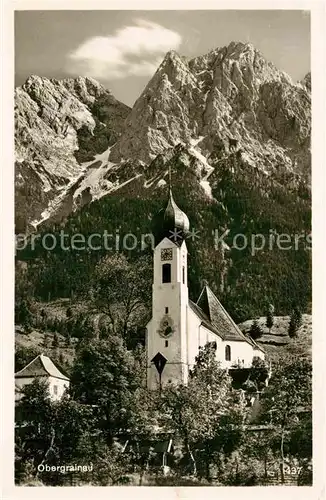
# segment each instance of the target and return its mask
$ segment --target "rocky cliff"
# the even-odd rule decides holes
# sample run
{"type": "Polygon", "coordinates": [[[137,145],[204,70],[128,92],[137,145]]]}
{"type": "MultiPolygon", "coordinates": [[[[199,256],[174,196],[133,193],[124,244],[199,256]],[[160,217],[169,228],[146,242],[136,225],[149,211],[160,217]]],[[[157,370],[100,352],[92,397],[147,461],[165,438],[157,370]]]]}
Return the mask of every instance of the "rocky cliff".
{"type": "Polygon", "coordinates": [[[60,81],[32,76],[16,92],[16,220],[18,233],[54,216],[57,220],[84,204],[111,193],[128,191],[133,196],[146,196],[165,185],[169,162],[179,165],[179,174],[188,166],[189,175],[195,176],[201,194],[211,199],[220,169],[228,159],[231,171],[240,163],[250,179],[260,174],[280,184],[286,183],[290,186],[309,185],[310,169],[310,74],[301,82],[293,83],[288,75],[273,66],[252,45],[232,42],[229,46],[214,50],[205,55],[188,60],[174,52],[169,52],[131,110],[117,100],[97,82],[89,78],[68,79],[60,81]]]}
{"type": "Polygon", "coordinates": [[[15,138],[16,160],[15,166],[16,182],[16,228],[18,232],[24,231],[31,222],[40,220],[42,212],[64,194],[68,186],[82,176],[85,169],[81,162],[92,158],[92,154],[83,158],[80,150],[88,144],[94,148],[93,142],[105,132],[105,141],[97,141],[95,151],[100,153],[107,148],[109,144],[115,142],[120,133],[129,108],[118,101],[96,81],[90,78],[65,79],[61,81],[34,76],[30,76],[22,87],[17,88],[15,92],[15,138]]]}
{"type": "Polygon", "coordinates": [[[197,149],[207,158],[216,152],[225,151],[236,148],[247,162],[255,165],[269,173],[278,169],[282,169],[306,175],[310,168],[309,142],[310,134],[310,99],[308,79],[302,84],[294,84],[288,75],[278,70],[270,63],[250,44],[232,43],[227,47],[217,49],[188,61],[174,52],[169,52],[142,94],[136,102],[126,121],[125,130],[111,152],[111,160],[116,161],[122,158],[140,159],[146,163],[180,142],[190,146],[193,141],[197,141],[197,149]]]}

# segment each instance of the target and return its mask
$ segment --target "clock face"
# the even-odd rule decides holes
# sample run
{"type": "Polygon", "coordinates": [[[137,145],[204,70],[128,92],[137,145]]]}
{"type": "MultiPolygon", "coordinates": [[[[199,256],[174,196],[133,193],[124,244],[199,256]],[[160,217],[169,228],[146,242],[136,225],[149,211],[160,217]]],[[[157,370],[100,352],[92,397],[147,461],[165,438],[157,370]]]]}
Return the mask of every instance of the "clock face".
{"type": "Polygon", "coordinates": [[[159,335],[164,338],[168,338],[172,336],[174,332],[174,328],[172,319],[167,315],[163,317],[160,323],[160,326],[158,330],[159,335]]]}
{"type": "Polygon", "coordinates": [[[172,250],[173,249],[162,249],[161,252],[161,260],[163,261],[172,260],[172,255],[173,257],[172,250]]]}

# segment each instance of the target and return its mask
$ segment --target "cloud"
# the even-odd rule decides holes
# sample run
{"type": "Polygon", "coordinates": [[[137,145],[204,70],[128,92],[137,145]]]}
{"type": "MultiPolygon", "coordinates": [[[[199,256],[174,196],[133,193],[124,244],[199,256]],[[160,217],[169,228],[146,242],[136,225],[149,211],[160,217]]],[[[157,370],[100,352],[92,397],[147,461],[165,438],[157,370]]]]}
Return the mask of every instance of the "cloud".
{"type": "Polygon", "coordinates": [[[67,70],[72,74],[80,74],[100,79],[113,80],[132,75],[143,76],[150,76],[154,73],[167,51],[178,48],[182,40],[181,36],[176,32],[154,23],[140,19],[135,21],[133,26],[126,26],[116,31],[113,36],[89,38],[74,51],[68,54],[67,70]]]}

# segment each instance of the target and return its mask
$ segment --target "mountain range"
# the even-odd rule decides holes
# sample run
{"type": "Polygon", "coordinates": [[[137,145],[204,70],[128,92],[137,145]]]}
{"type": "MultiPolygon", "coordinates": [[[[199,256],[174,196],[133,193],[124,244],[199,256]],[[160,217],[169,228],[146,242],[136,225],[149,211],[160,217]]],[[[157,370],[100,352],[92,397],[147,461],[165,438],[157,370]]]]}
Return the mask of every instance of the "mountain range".
{"type": "MultiPolygon", "coordinates": [[[[239,232],[249,235],[258,232],[268,235],[271,230],[290,234],[310,232],[310,193],[311,77],[309,72],[301,82],[293,82],[287,74],[279,70],[250,44],[234,43],[189,60],[170,50],[131,109],[115,99],[111,92],[90,77],[58,80],[31,75],[21,87],[16,88],[15,128],[16,166],[16,233],[42,232],[47,228],[79,231],[124,228],[128,232],[150,229],[148,222],[166,198],[169,173],[171,169],[174,195],[178,205],[185,209],[193,225],[206,236],[197,249],[189,243],[193,269],[190,278],[192,292],[195,296],[203,280],[209,280],[214,289],[225,295],[231,314],[242,296],[242,305],[237,320],[247,319],[249,304],[251,315],[260,313],[263,304],[272,299],[279,306],[279,314],[288,314],[292,301],[307,307],[310,295],[310,255],[304,247],[286,253],[262,251],[257,255],[235,252],[214,251],[212,235],[214,231],[228,229],[230,238],[239,232]]],[[[53,269],[57,280],[59,262],[53,257],[53,269]]],[[[73,291],[65,286],[68,296],[73,291]]]]}
{"type": "MultiPolygon", "coordinates": [[[[194,164],[199,185],[211,197],[210,177],[217,168],[216,160],[228,155],[232,149],[237,151],[239,157],[249,170],[257,170],[281,183],[286,178],[290,183],[309,182],[310,166],[310,73],[301,82],[293,83],[288,75],[278,70],[249,44],[233,43],[227,46],[189,60],[172,51],[168,53],[131,110],[115,99],[108,90],[91,78],[82,78],[58,80],[35,76],[29,77],[22,87],[16,88],[16,138],[16,223],[18,232],[33,228],[65,206],[64,214],[79,207],[81,194],[87,201],[112,193],[141,176],[144,190],[154,181],[152,162],[159,159],[165,163],[175,154],[181,154],[194,164]]],[[[159,178],[154,187],[162,187],[164,178],[159,178]]]]}

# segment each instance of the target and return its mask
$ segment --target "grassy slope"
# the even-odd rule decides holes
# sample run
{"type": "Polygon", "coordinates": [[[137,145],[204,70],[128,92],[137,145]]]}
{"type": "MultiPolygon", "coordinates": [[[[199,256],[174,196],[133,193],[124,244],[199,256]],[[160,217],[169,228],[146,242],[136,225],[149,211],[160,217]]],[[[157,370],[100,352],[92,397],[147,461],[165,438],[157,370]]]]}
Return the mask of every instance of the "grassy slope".
{"type": "MultiPolygon", "coordinates": [[[[303,314],[302,319],[302,325],[297,333],[297,337],[292,339],[288,335],[288,329],[290,318],[289,316],[274,316],[274,324],[270,332],[266,326],[266,317],[262,317],[258,318],[258,322],[262,329],[263,333],[262,337],[257,341],[264,349],[268,357],[271,361],[275,361],[284,356],[290,356],[295,353],[301,352],[311,358],[312,336],[312,316],[307,314],[303,314]]],[[[243,333],[248,333],[252,324],[252,320],[248,320],[241,323],[239,326],[243,333]]]]}

